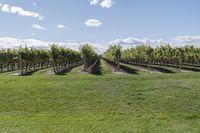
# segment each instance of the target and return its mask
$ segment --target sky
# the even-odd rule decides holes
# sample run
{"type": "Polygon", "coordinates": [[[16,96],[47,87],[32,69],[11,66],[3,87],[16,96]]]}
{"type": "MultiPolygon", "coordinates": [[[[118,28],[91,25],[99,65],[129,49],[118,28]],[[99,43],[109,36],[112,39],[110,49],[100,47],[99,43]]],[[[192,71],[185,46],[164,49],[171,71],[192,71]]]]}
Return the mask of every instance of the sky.
{"type": "Polygon", "coordinates": [[[105,43],[111,42],[114,43],[125,43],[152,42],[156,43],[165,42],[194,43],[199,46],[200,42],[200,32],[199,28],[200,20],[200,0],[0,0],[0,38],[34,39],[51,42],[77,42],[105,43]]]}

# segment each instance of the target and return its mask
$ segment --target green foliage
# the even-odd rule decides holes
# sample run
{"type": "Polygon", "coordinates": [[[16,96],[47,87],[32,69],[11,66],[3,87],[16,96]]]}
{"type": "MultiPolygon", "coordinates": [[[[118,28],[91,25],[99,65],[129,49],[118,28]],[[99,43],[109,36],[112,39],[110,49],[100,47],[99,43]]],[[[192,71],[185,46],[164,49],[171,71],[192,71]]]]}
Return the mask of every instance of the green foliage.
{"type": "Polygon", "coordinates": [[[112,45],[114,46],[110,45],[107,51],[104,53],[103,58],[109,61],[111,61],[115,64],[116,64],[118,69],[120,69],[120,61],[122,52],[121,51],[122,47],[119,45],[112,45]]]}
{"type": "Polygon", "coordinates": [[[86,69],[90,66],[98,59],[98,55],[97,54],[89,44],[84,44],[86,45],[82,45],[80,48],[81,53],[84,63],[85,69],[86,69]]]}
{"type": "Polygon", "coordinates": [[[71,49],[62,47],[58,45],[52,44],[54,45],[50,45],[51,51],[51,58],[53,59],[54,63],[66,63],[68,64],[76,61],[80,61],[82,58],[81,59],[81,54],[79,52],[72,50],[71,49]]]}
{"type": "Polygon", "coordinates": [[[50,45],[51,53],[52,64],[54,72],[57,73],[63,70],[64,69],[68,68],[72,66],[75,66],[79,64],[81,64],[77,62],[81,62],[82,59],[81,56],[80,52],[75,51],[68,48],[64,48],[64,47],[53,44],[54,45],[50,45]]]}
{"type": "Polygon", "coordinates": [[[29,47],[22,48],[22,47],[18,49],[17,53],[20,58],[21,59],[23,63],[30,64],[37,64],[44,63],[48,62],[50,58],[50,54],[48,50],[39,49],[33,48],[27,48],[29,47]]]}
{"type": "Polygon", "coordinates": [[[121,51],[122,47],[119,45],[113,45],[115,46],[110,45],[108,49],[104,54],[103,57],[111,61],[114,61],[116,63],[120,60],[121,56],[121,51]]]}
{"type": "Polygon", "coordinates": [[[4,49],[0,50],[0,64],[6,64],[15,62],[18,56],[17,50],[15,49],[4,49]]]}
{"type": "Polygon", "coordinates": [[[154,49],[152,48],[148,45],[147,45],[143,44],[145,45],[140,45],[134,48],[124,50],[122,53],[122,60],[128,62],[132,62],[141,63],[142,65],[147,64],[148,64],[149,70],[150,68],[150,66],[152,62],[154,49]]]}
{"type": "Polygon", "coordinates": [[[11,67],[13,71],[15,69],[19,69],[21,70],[21,74],[23,74],[23,69],[25,69],[25,71],[31,70],[32,68],[35,70],[37,66],[39,68],[48,67],[52,65],[55,69],[58,69],[62,66],[60,65],[64,66],[72,64],[72,63],[81,62],[82,59],[81,56],[80,52],[75,51],[70,49],[58,46],[53,44],[54,45],[50,45],[50,50],[41,49],[37,49],[32,47],[31,48],[25,47],[21,47],[18,49],[4,49],[0,50],[0,66],[1,72],[5,71],[9,71],[11,67]],[[4,68],[7,67],[6,69],[4,68]]]}
{"type": "Polygon", "coordinates": [[[159,47],[154,48],[154,49],[147,45],[141,45],[134,48],[127,49],[122,52],[122,60],[125,60],[131,62],[138,62],[143,64],[153,62],[153,63],[168,64],[179,64],[180,66],[180,67],[184,64],[199,64],[200,62],[200,48],[195,48],[194,46],[190,46],[180,47],[173,48],[168,45],[163,45],[159,47]]]}

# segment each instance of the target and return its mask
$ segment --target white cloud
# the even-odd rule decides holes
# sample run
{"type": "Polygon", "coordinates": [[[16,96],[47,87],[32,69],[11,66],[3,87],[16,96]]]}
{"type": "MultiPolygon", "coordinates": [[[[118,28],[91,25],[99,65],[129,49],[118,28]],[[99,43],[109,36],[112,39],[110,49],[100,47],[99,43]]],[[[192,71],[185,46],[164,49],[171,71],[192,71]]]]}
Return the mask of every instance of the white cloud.
{"type": "Polygon", "coordinates": [[[173,41],[177,43],[185,43],[189,44],[200,43],[200,36],[178,36],[174,38],[173,37],[173,41]]]}
{"type": "Polygon", "coordinates": [[[175,46],[180,46],[189,45],[193,45],[197,47],[200,47],[200,36],[178,36],[174,38],[173,38],[171,42],[172,45],[175,46]]]}
{"type": "Polygon", "coordinates": [[[161,39],[153,39],[145,38],[141,39],[135,38],[130,38],[132,37],[121,39],[117,39],[109,42],[109,44],[119,44],[123,46],[124,48],[128,48],[137,46],[143,44],[148,44],[153,47],[156,47],[162,45],[168,44],[173,47],[179,47],[187,45],[193,45],[197,47],[200,47],[200,36],[178,36],[168,41],[164,41],[161,39]]]}
{"type": "Polygon", "coordinates": [[[49,48],[49,44],[58,44],[65,47],[70,48],[74,50],[79,50],[81,44],[85,44],[87,43],[91,45],[94,49],[94,50],[100,54],[104,53],[110,45],[115,44],[119,44],[124,48],[122,49],[131,48],[140,45],[144,43],[147,43],[153,47],[154,47],[166,44],[170,44],[172,47],[183,46],[190,44],[191,44],[197,47],[200,47],[200,36],[178,36],[173,39],[168,41],[164,41],[161,39],[154,39],[142,38],[144,39],[130,38],[132,37],[121,39],[116,39],[116,40],[105,43],[101,43],[83,42],[79,43],[74,40],[69,40],[65,42],[50,42],[33,39],[25,39],[7,38],[0,38],[0,49],[5,48],[19,48],[19,46],[23,46],[27,45],[29,47],[42,48],[47,49],[49,48]],[[191,41],[188,42],[188,37],[189,37],[191,41]]]}
{"type": "Polygon", "coordinates": [[[109,42],[109,44],[117,44],[121,45],[125,48],[129,48],[137,46],[143,44],[148,44],[152,46],[153,47],[154,47],[158,46],[162,44],[166,44],[169,42],[164,41],[161,39],[156,39],[158,40],[147,38],[145,38],[141,39],[129,37],[130,38],[118,39],[114,40],[109,42]]]}
{"type": "Polygon", "coordinates": [[[45,18],[45,17],[41,15],[38,13],[33,12],[24,10],[23,8],[14,6],[9,6],[8,4],[4,4],[0,9],[1,12],[10,13],[17,14],[21,16],[33,17],[38,19],[41,20],[45,18]]]}
{"type": "Polygon", "coordinates": [[[35,39],[19,39],[15,38],[1,37],[0,40],[0,49],[9,48],[19,48],[21,46],[25,47],[23,46],[38,48],[49,49],[49,44],[57,44],[64,47],[70,48],[74,50],[77,50],[78,51],[81,44],[80,43],[72,42],[53,42],[43,41],[35,39]]]}
{"type": "Polygon", "coordinates": [[[111,8],[114,3],[113,0],[89,0],[91,6],[92,5],[99,5],[103,8],[111,8]]]}
{"type": "Polygon", "coordinates": [[[101,54],[107,49],[109,45],[106,45],[102,43],[98,43],[84,42],[79,43],[74,40],[69,40],[65,42],[56,42],[44,41],[33,39],[22,39],[12,38],[4,37],[0,37],[0,49],[9,48],[19,48],[20,46],[24,46],[38,48],[49,49],[49,44],[57,44],[64,47],[79,51],[80,46],[83,44],[89,44],[93,47],[95,51],[101,54]]]}
{"type": "Polygon", "coordinates": [[[9,5],[5,4],[4,4],[1,9],[2,12],[6,12],[9,13],[10,12],[9,5]]]}
{"type": "Polygon", "coordinates": [[[99,0],[88,0],[90,1],[90,5],[97,5],[99,2],[99,0]]]}
{"type": "Polygon", "coordinates": [[[57,27],[61,29],[65,28],[65,26],[63,25],[58,24],[57,27]]]}
{"type": "Polygon", "coordinates": [[[112,7],[113,3],[113,1],[111,0],[102,0],[101,4],[100,2],[101,7],[105,8],[109,8],[112,7]]]}
{"type": "Polygon", "coordinates": [[[42,26],[35,24],[31,26],[33,27],[33,28],[41,30],[46,30],[46,28],[42,26]]]}
{"type": "Polygon", "coordinates": [[[86,26],[91,27],[100,27],[103,23],[96,19],[90,19],[86,21],[85,24],[86,26]]]}

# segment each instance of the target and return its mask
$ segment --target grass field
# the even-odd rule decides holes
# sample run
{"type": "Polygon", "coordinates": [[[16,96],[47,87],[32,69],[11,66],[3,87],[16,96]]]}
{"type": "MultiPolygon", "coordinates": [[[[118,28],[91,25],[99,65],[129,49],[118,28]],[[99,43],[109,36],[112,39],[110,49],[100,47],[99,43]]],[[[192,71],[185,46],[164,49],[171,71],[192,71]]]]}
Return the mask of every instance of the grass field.
{"type": "Polygon", "coordinates": [[[70,72],[63,75],[52,75],[48,74],[44,71],[39,71],[30,76],[12,76],[7,73],[0,74],[0,133],[75,133],[79,132],[92,133],[142,133],[200,133],[200,73],[196,72],[174,73],[169,74],[163,73],[153,73],[137,72],[137,74],[112,74],[102,60],[103,75],[99,76],[79,72],[80,67],[74,69],[70,72]]]}

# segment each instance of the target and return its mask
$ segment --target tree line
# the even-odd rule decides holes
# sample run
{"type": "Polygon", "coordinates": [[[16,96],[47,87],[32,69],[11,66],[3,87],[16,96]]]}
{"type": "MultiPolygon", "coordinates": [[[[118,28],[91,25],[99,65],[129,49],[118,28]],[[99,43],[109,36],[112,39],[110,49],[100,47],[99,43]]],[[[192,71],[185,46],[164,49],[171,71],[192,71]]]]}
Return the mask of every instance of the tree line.
{"type": "Polygon", "coordinates": [[[50,45],[50,49],[39,49],[31,47],[31,48],[26,47],[22,47],[15,49],[0,49],[0,72],[7,72],[11,71],[18,70],[20,71],[20,75],[23,75],[30,71],[34,71],[40,69],[51,67],[54,72],[57,73],[64,70],[64,69],[68,69],[74,67],[84,64],[86,70],[98,59],[98,55],[96,54],[91,46],[87,44],[80,47],[80,51],[77,51],[67,48],[54,44],[50,45]]]}
{"type": "Polygon", "coordinates": [[[180,69],[184,66],[182,65],[191,66],[199,66],[200,64],[200,48],[195,47],[191,45],[188,45],[183,47],[179,47],[173,48],[169,45],[164,45],[154,48],[148,45],[145,44],[124,50],[121,49],[123,48],[119,45],[110,46],[108,50],[105,52],[103,56],[104,58],[113,62],[119,67],[119,62],[122,61],[120,62],[130,63],[138,65],[151,67],[151,65],[167,65],[165,66],[173,65],[178,68],[180,69]]]}
{"type": "MultiPolygon", "coordinates": [[[[52,69],[56,74],[64,70],[68,69],[84,64],[84,71],[91,72],[93,67],[98,63],[100,57],[94,50],[91,46],[87,44],[80,46],[79,52],[77,51],[54,44],[50,45],[50,49],[39,49],[31,47],[31,48],[26,47],[22,47],[15,49],[0,49],[0,72],[6,72],[15,70],[19,70],[21,75],[22,75],[30,71],[34,71],[40,69],[52,67],[52,69]]],[[[148,45],[144,44],[135,47],[123,50],[121,46],[117,45],[109,46],[108,50],[101,56],[106,60],[109,61],[115,65],[120,69],[120,62],[129,63],[142,66],[146,66],[150,69],[151,65],[163,65],[168,66],[172,65],[180,69],[184,66],[189,66],[200,67],[200,48],[195,47],[191,45],[186,46],[182,47],[178,47],[174,48],[169,45],[164,45],[154,48],[148,45]]]]}

